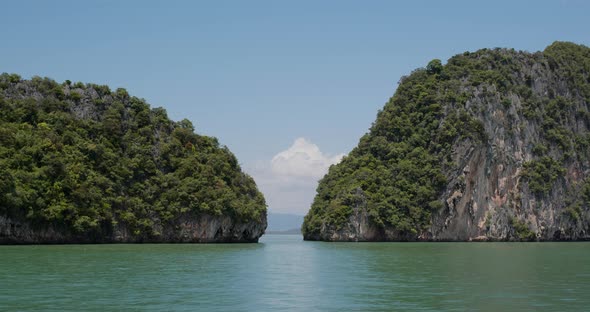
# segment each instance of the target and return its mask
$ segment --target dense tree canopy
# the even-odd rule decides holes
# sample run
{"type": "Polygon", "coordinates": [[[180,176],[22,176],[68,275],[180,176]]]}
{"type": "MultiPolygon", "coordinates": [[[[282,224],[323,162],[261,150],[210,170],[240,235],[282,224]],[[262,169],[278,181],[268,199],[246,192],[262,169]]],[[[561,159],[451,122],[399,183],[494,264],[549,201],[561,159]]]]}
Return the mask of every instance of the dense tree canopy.
{"type": "Polygon", "coordinates": [[[125,89],[118,89],[113,92],[106,86],[67,82],[60,84],[48,78],[35,77],[26,81],[14,74],[1,74],[0,79],[0,183],[0,214],[41,223],[51,222],[81,233],[89,233],[122,222],[137,235],[158,235],[156,223],[165,224],[186,213],[218,215],[227,215],[246,221],[260,218],[266,211],[266,205],[252,178],[242,172],[235,156],[225,147],[221,147],[215,138],[195,134],[193,125],[188,119],[173,123],[162,108],[151,108],[144,100],[129,95],[125,89]]]}
{"type": "Polygon", "coordinates": [[[331,167],[328,174],[320,181],[315,199],[303,225],[303,234],[311,237],[321,232],[323,227],[339,228],[346,223],[354,208],[365,203],[372,223],[382,227],[387,227],[414,237],[430,225],[432,213],[445,205],[441,196],[447,184],[447,173],[457,169],[451,155],[453,148],[467,139],[474,144],[487,144],[488,138],[484,125],[486,113],[481,101],[500,101],[507,112],[511,109],[512,99],[516,97],[523,102],[521,115],[541,125],[539,144],[533,151],[536,157],[524,165],[523,179],[534,193],[543,196],[564,173],[563,164],[570,158],[589,160],[590,136],[584,133],[575,133],[568,128],[573,122],[566,119],[566,113],[575,110],[580,121],[590,125],[590,114],[587,107],[590,102],[590,48],[570,43],[556,42],[543,52],[523,53],[508,49],[485,49],[453,56],[444,66],[438,59],[402,78],[395,94],[378,114],[368,134],[364,135],[355,149],[338,164],[331,167]],[[580,93],[572,95],[577,102],[553,94],[545,97],[533,96],[531,77],[524,77],[520,67],[535,64],[548,64],[555,73],[565,78],[569,87],[580,93]]]}

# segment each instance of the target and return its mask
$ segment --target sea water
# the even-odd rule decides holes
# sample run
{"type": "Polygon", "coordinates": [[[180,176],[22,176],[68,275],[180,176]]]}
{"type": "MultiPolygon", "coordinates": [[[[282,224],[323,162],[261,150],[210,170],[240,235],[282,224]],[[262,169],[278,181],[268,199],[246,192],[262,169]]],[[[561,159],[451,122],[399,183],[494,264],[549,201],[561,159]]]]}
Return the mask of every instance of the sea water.
{"type": "Polygon", "coordinates": [[[256,244],[134,244],[86,245],[0,246],[0,311],[82,311],[87,310],[166,311],[590,311],[590,243],[341,243],[305,242],[300,235],[266,235],[256,244]]]}

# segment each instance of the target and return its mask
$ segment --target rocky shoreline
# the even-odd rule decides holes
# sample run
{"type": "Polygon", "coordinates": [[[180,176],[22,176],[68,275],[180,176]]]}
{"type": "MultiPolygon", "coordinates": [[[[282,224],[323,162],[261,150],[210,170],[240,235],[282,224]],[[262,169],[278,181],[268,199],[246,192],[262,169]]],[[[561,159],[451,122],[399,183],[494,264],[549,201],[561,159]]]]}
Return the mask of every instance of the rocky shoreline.
{"type": "Polygon", "coordinates": [[[127,227],[119,224],[111,227],[103,227],[99,232],[84,234],[78,234],[68,230],[63,226],[47,223],[37,225],[9,218],[5,216],[0,216],[0,244],[89,244],[112,243],[257,243],[259,238],[264,234],[267,224],[265,215],[261,220],[246,222],[235,222],[230,216],[215,216],[207,215],[191,216],[187,215],[170,224],[156,226],[160,235],[144,235],[131,233],[127,227]]]}

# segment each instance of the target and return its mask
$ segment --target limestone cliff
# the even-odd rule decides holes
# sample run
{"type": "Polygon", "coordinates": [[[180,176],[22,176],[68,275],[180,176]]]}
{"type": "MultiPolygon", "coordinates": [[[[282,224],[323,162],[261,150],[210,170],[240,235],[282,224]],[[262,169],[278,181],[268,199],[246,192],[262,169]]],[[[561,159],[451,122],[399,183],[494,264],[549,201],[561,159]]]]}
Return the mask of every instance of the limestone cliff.
{"type": "Polygon", "coordinates": [[[570,43],[556,42],[541,52],[531,53],[504,49],[482,50],[455,56],[444,65],[438,60],[402,79],[396,93],[379,114],[370,131],[343,162],[332,167],[318,188],[318,194],[303,226],[304,236],[306,240],[348,241],[390,241],[587,240],[590,236],[590,48],[570,43]]]}
{"type": "Polygon", "coordinates": [[[94,243],[251,243],[258,242],[259,237],[264,234],[266,226],[266,217],[256,221],[240,222],[228,216],[202,215],[187,215],[180,218],[171,224],[156,224],[156,229],[160,235],[136,234],[129,228],[122,224],[110,229],[105,229],[91,234],[79,233],[66,227],[53,224],[35,224],[25,220],[13,219],[0,215],[0,244],[35,244],[94,243]]]}

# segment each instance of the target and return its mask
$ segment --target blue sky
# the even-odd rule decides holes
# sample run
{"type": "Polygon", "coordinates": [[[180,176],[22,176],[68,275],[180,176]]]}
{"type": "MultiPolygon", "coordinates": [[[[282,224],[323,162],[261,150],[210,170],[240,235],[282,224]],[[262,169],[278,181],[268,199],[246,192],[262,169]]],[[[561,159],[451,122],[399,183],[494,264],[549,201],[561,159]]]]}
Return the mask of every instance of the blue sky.
{"type": "Polygon", "coordinates": [[[319,173],[307,174],[297,166],[317,165],[314,170],[320,171],[353,148],[370,126],[377,112],[394,92],[400,77],[436,58],[444,60],[455,54],[486,47],[509,47],[531,51],[541,50],[555,40],[568,41],[590,45],[590,2],[582,1],[385,1],[28,1],[3,2],[0,14],[0,72],[14,72],[28,78],[34,75],[47,76],[60,81],[66,80],[90,82],[125,88],[132,94],[144,98],[154,106],[164,106],[173,120],[188,118],[195,124],[197,132],[217,137],[237,155],[244,169],[255,177],[269,201],[270,210],[303,214],[307,211],[319,173]]]}

